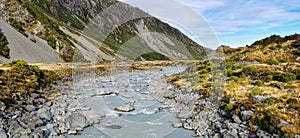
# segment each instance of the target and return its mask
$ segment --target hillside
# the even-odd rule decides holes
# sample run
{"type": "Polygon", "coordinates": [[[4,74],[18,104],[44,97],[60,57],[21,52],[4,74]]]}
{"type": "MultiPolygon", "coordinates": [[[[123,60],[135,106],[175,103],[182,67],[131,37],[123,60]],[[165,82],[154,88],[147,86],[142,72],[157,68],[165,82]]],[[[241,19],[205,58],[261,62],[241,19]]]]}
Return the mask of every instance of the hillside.
{"type": "Polygon", "coordinates": [[[10,62],[14,60],[25,60],[32,63],[41,62],[63,62],[63,61],[56,53],[51,47],[49,47],[45,41],[36,37],[32,36],[31,35],[31,39],[33,39],[37,42],[34,42],[27,38],[17,31],[7,23],[1,19],[0,20],[0,25],[4,34],[5,34],[9,43],[10,52],[9,56],[10,55],[9,59],[2,57],[0,58],[2,63],[6,63],[10,62]]]}
{"type": "MultiPolygon", "coordinates": [[[[222,50],[224,56],[226,56],[226,69],[227,75],[225,88],[219,91],[222,98],[219,109],[224,112],[222,115],[233,123],[242,124],[247,124],[251,132],[258,135],[262,130],[267,132],[274,136],[275,135],[293,137],[297,134],[300,134],[300,119],[299,115],[300,111],[300,78],[299,49],[299,34],[294,34],[283,38],[276,35],[257,41],[250,46],[235,48],[231,48],[228,46],[223,46],[217,50],[222,50]]],[[[182,89],[187,88],[191,88],[195,91],[199,91],[201,95],[201,99],[206,99],[216,94],[215,85],[214,80],[218,78],[211,73],[215,66],[210,61],[198,62],[195,66],[190,67],[184,72],[167,78],[169,82],[182,89]]]]}
{"type": "Polygon", "coordinates": [[[280,62],[284,63],[287,62],[300,62],[300,35],[298,34],[295,34],[283,37],[282,37],[278,35],[273,35],[264,39],[254,42],[252,45],[244,47],[236,48],[231,48],[227,46],[223,46],[219,48],[225,56],[232,56],[233,60],[238,61],[243,61],[252,62],[256,61],[261,63],[265,63],[280,62]]]}
{"type": "MultiPolygon", "coordinates": [[[[202,59],[206,57],[204,48],[193,41],[178,30],[139,9],[133,7],[127,4],[113,0],[75,0],[62,1],[54,0],[35,0],[31,1],[25,0],[3,0],[0,15],[20,33],[24,35],[24,41],[31,41],[35,43],[40,38],[46,41],[49,46],[52,50],[46,50],[46,52],[51,51],[55,51],[60,58],[67,62],[76,61],[91,61],[95,62],[99,61],[126,60],[152,60],[197,59],[202,59]],[[115,9],[106,16],[101,17],[101,12],[111,8],[112,4],[115,9]],[[140,18],[135,19],[134,15],[141,15],[140,18]],[[39,37],[33,39],[31,37],[39,37]],[[126,21],[128,19],[132,20],[126,21]]],[[[16,49],[14,46],[8,45],[12,50],[16,49]]],[[[43,61],[47,61],[42,58],[33,57],[43,61]]],[[[13,53],[11,59],[17,59],[13,53]]],[[[48,57],[49,61],[58,62],[48,57]]],[[[14,41],[14,38],[7,38],[11,41],[14,41]]]]}

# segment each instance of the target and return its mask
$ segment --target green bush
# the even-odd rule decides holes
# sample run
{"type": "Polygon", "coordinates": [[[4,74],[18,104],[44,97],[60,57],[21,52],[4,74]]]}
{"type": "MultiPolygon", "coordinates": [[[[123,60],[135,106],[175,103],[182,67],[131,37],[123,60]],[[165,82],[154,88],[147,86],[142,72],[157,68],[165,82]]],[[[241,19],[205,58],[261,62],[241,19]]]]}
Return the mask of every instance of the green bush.
{"type": "Polygon", "coordinates": [[[49,46],[51,46],[54,50],[56,47],[56,39],[52,36],[48,36],[46,39],[47,42],[49,46]]]}
{"type": "Polygon", "coordinates": [[[291,73],[278,73],[274,75],[273,78],[274,80],[282,82],[289,82],[297,79],[297,76],[295,74],[291,73]]]}
{"type": "Polygon", "coordinates": [[[244,68],[242,72],[246,75],[254,76],[258,76],[260,72],[256,67],[252,66],[248,66],[244,68]]]}
{"type": "Polygon", "coordinates": [[[290,45],[295,48],[300,48],[300,40],[294,42],[290,45]]]}
{"type": "Polygon", "coordinates": [[[264,82],[260,81],[262,80],[258,80],[253,83],[255,86],[259,86],[259,87],[264,85],[264,82]]]}
{"type": "Polygon", "coordinates": [[[231,103],[228,103],[225,108],[225,110],[226,110],[230,111],[234,109],[235,104],[231,103]]]}
{"type": "Polygon", "coordinates": [[[287,104],[298,104],[298,103],[297,99],[293,98],[289,98],[287,101],[287,104]]]}
{"type": "Polygon", "coordinates": [[[230,76],[230,78],[228,79],[235,81],[236,83],[239,79],[239,77],[234,76],[230,76]]]}
{"type": "Polygon", "coordinates": [[[270,133],[276,134],[280,134],[282,133],[278,127],[277,129],[277,126],[280,122],[280,118],[278,116],[271,113],[267,111],[265,111],[263,112],[258,114],[253,118],[252,118],[251,122],[256,125],[260,127],[261,129],[270,133]]]}
{"type": "Polygon", "coordinates": [[[249,93],[249,97],[252,98],[257,95],[263,95],[263,90],[256,88],[254,89],[249,93]]]}
{"type": "Polygon", "coordinates": [[[298,68],[294,70],[293,73],[293,75],[294,73],[299,81],[300,79],[300,68],[298,68]]]}
{"type": "Polygon", "coordinates": [[[6,58],[10,58],[10,52],[9,54],[10,50],[8,46],[9,43],[8,40],[7,40],[5,35],[0,31],[0,55],[6,58]]]}
{"type": "Polygon", "coordinates": [[[281,63],[286,63],[286,60],[281,58],[280,58],[277,60],[281,63]]]}
{"type": "Polygon", "coordinates": [[[292,53],[294,53],[294,55],[300,56],[300,50],[296,50],[292,53]]]}
{"type": "Polygon", "coordinates": [[[24,24],[23,24],[12,18],[9,18],[9,21],[12,26],[18,31],[26,37],[28,37],[28,35],[27,35],[25,30],[23,28],[24,24]]]}
{"type": "Polygon", "coordinates": [[[279,61],[276,59],[274,58],[270,60],[267,62],[269,65],[279,65],[279,61]]]}
{"type": "Polygon", "coordinates": [[[260,45],[265,46],[273,43],[280,44],[286,40],[282,38],[278,35],[271,35],[271,36],[261,40],[257,41],[256,42],[252,44],[252,46],[255,45],[260,45]]]}

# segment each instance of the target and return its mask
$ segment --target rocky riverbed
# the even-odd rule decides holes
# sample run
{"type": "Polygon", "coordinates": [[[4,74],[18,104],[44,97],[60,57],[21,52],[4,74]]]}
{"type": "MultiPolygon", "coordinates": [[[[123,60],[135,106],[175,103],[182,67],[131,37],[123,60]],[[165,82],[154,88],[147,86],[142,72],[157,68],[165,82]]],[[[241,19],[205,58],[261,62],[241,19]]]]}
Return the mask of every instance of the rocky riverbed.
{"type": "Polygon", "coordinates": [[[16,106],[2,104],[0,110],[0,138],[13,137],[31,138],[48,137],[75,137],[73,138],[85,137],[185,137],[279,137],[259,130],[255,133],[251,132],[246,122],[252,114],[251,110],[243,112],[241,117],[237,116],[228,119],[225,112],[211,105],[208,99],[199,100],[201,96],[199,93],[190,89],[178,89],[167,83],[163,77],[183,71],[185,67],[161,67],[155,70],[145,70],[129,71],[123,70],[108,72],[103,76],[99,76],[94,73],[83,74],[77,75],[72,78],[72,83],[68,80],[63,80],[49,90],[45,90],[45,92],[55,92],[59,94],[53,101],[48,101],[40,94],[32,94],[27,96],[15,94],[15,98],[19,101],[16,106]]]}

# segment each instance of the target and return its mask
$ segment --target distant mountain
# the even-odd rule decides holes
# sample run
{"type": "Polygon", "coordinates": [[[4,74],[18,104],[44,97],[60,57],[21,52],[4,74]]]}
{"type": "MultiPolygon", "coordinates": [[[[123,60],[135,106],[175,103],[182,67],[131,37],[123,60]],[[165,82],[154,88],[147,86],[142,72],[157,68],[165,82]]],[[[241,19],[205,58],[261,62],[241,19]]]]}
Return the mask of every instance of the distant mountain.
{"type": "MultiPolygon", "coordinates": [[[[201,46],[176,29],[143,11],[124,3],[113,0],[32,0],[20,0],[16,1],[4,0],[0,7],[0,15],[13,27],[23,35],[22,38],[31,49],[35,49],[37,45],[45,41],[51,50],[42,49],[47,53],[56,53],[56,55],[51,55],[48,61],[40,57],[32,57],[29,62],[51,61],[56,62],[61,60],[51,60],[56,59],[57,55],[66,62],[77,61],[102,61],[125,60],[164,60],[187,59],[202,59],[206,58],[205,49],[201,46]],[[115,7],[113,12],[106,13],[105,16],[98,16],[107,9],[115,7]],[[113,26],[117,23],[122,23],[117,26],[113,26]],[[100,38],[97,37],[102,35],[106,37],[100,38]],[[132,20],[125,21],[127,18],[132,20]],[[97,32],[101,32],[99,35],[97,32]]],[[[28,54],[29,50],[25,51],[20,50],[21,42],[13,46],[10,43],[9,48],[19,53],[17,57],[13,53],[10,59],[3,60],[7,62],[11,60],[22,58],[23,52],[28,54]]],[[[15,41],[13,37],[8,37],[8,41],[15,41]]],[[[1,24],[0,28],[4,28],[1,24]]],[[[4,31],[4,34],[9,33],[4,31]]]]}

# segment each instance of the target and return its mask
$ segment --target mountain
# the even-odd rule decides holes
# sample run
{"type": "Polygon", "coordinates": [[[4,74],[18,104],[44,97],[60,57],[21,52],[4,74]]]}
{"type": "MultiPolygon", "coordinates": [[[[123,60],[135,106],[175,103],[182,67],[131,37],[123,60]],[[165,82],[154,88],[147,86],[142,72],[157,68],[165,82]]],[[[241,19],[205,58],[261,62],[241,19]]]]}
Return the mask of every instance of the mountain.
{"type": "Polygon", "coordinates": [[[58,62],[63,60],[67,62],[90,61],[94,62],[101,61],[128,60],[164,60],[187,59],[202,59],[206,58],[205,49],[201,46],[176,29],[143,11],[124,3],[112,0],[31,0],[2,0],[0,7],[0,14],[6,22],[16,29],[14,30],[4,30],[2,25],[0,27],[4,32],[4,34],[10,34],[17,31],[21,34],[24,34],[19,37],[27,43],[15,42],[18,38],[8,37],[8,41],[12,43],[8,45],[11,50],[11,58],[3,60],[1,62],[7,62],[18,59],[24,59],[30,62],[58,62]],[[47,53],[47,56],[35,56],[31,53],[39,53],[43,55],[42,51],[47,53]],[[28,45],[26,49],[20,48],[24,44],[28,45]],[[32,55],[31,59],[26,55],[32,55]],[[45,45],[50,46],[45,49],[45,45]],[[27,49],[36,49],[31,51],[27,49]]]}

